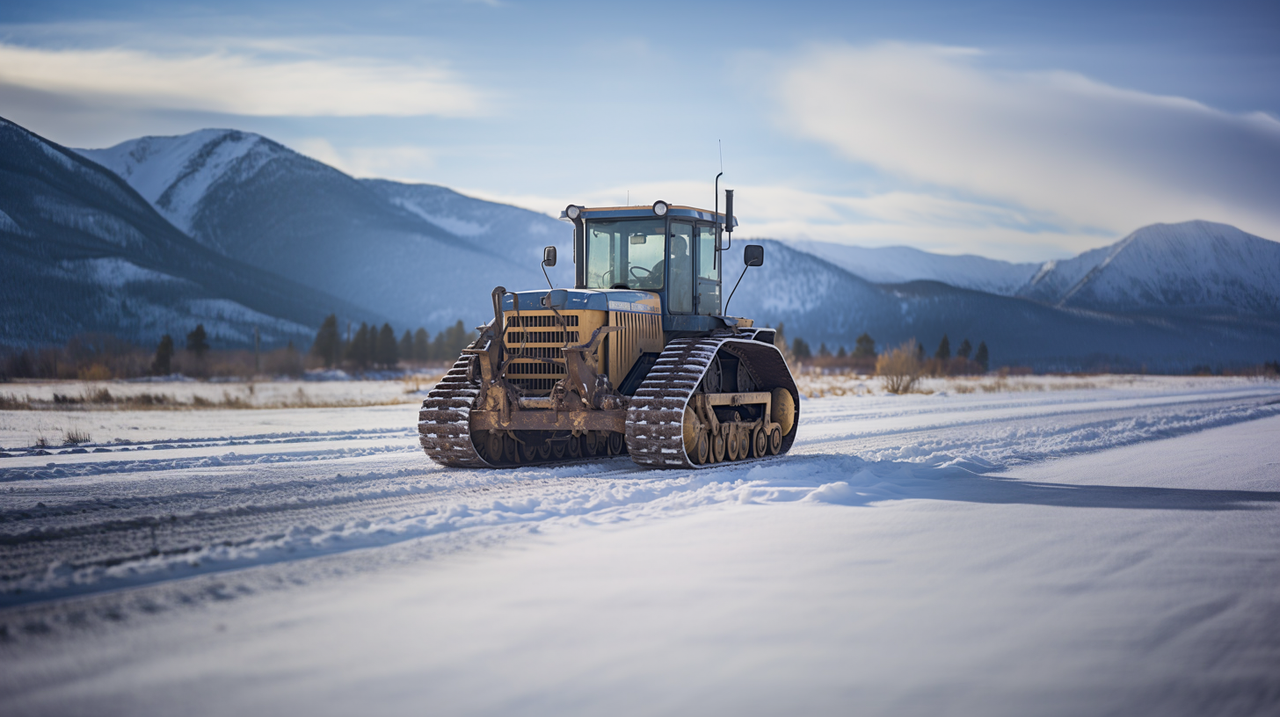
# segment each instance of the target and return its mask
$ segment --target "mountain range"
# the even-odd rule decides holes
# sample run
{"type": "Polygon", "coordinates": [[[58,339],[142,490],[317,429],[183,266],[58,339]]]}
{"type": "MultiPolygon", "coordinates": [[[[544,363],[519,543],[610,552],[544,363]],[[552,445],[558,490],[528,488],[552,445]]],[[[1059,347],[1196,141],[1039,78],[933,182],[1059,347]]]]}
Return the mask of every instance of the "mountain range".
{"type": "MultiPolygon", "coordinates": [[[[571,254],[572,228],[542,214],[469,198],[442,187],[354,178],[259,135],[231,130],[205,130],[177,137],[145,137],[100,150],[79,150],[81,155],[104,166],[124,179],[178,228],[209,249],[388,316],[395,326],[441,328],[488,305],[493,283],[480,277],[502,277],[515,286],[546,284],[539,267],[543,245],[555,244],[566,258],[571,254]]],[[[572,281],[572,269],[562,265],[552,274],[553,280],[572,281]]]]}
{"type": "MultiPolygon", "coordinates": [[[[177,137],[143,137],[105,149],[68,150],[5,121],[0,126],[0,233],[6,305],[0,316],[0,345],[54,343],[82,330],[110,331],[144,344],[202,319],[227,345],[243,344],[256,326],[272,341],[309,340],[322,317],[331,312],[351,321],[389,321],[398,329],[424,326],[434,332],[460,319],[470,326],[487,320],[493,285],[525,290],[547,284],[539,265],[543,245],[556,245],[563,259],[549,276],[557,287],[572,284],[571,227],[543,214],[464,196],[445,187],[354,178],[259,135],[233,130],[204,130],[177,137]]],[[[902,247],[867,249],[814,242],[765,241],[767,262],[747,273],[730,309],[817,344],[852,347],[854,336],[868,331],[883,347],[915,337],[932,349],[943,335],[989,343],[993,363],[1027,365],[1040,369],[1120,368],[1182,371],[1193,366],[1255,363],[1280,357],[1280,245],[1220,223],[1191,222],[1143,227],[1119,242],[1066,260],[1017,264],[970,256],[944,256],[902,247]]],[[[737,278],[740,266],[731,252],[724,271],[727,287],[737,278]]]]}
{"type": "Polygon", "coordinates": [[[19,346],[59,343],[77,333],[104,332],[152,344],[163,332],[182,337],[200,321],[213,338],[228,344],[251,345],[256,327],[269,346],[309,339],[328,310],[377,321],[381,315],[216,252],[196,242],[163,217],[125,181],[103,167],[0,118],[0,345],[19,346]]]}

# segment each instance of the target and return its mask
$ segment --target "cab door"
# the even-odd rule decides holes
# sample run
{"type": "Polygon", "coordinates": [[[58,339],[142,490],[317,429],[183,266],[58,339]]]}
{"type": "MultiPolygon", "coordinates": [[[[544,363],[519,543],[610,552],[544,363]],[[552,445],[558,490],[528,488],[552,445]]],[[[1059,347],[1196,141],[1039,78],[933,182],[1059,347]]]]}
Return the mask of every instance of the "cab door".
{"type": "Polygon", "coordinates": [[[668,239],[667,279],[668,312],[674,314],[690,314],[694,312],[694,296],[692,247],[694,227],[691,223],[671,221],[668,239]]]}
{"type": "Polygon", "coordinates": [[[696,270],[695,313],[703,315],[719,315],[721,311],[721,265],[716,259],[716,238],[714,225],[705,225],[699,224],[696,228],[695,255],[694,259],[696,270]]]}

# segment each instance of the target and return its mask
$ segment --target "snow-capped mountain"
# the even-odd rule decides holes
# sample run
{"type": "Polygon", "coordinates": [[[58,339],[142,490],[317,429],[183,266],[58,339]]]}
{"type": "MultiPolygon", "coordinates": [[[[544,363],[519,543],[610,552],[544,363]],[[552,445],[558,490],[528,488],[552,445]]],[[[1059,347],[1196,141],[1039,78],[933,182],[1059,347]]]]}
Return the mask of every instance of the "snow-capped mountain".
{"type": "MultiPolygon", "coordinates": [[[[788,243],[765,240],[766,258],[762,268],[748,270],[729,308],[732,314],[753,317],[760,323],[775,326],[784,322],[787,337],[804,337],[814,350],[823,342],[834,352],[840,345],[851,350],[858,335],[867,331],[882,349],[915,338],[932,354],[945,333],[954,347],[964,338],[989,344],[993,364],[1026,365],[1042,370],[1072,370],[1095,368],[1184,371],[1198,365],[1258,363],[1280,355],[1280,318],[1204,316],[1155,317],[1056,307],[1030,300],[955,287],[935,281],[917,281],[900,284],[874,284],[816,256],[796,250],[788,243]]],[[[743,269],[737,253],[726,259],[725,274],[731,286],[743,269]]]]}
{"type": "MultiPolygon", "coordinates": [[[[261,136],[232,130],[204,130],[177,137],[145,137],[102,150],[80,150],[83,155],[113,170],[153,203],[156,209],[204,245],[228,257],[260,267],[389,316],[396,327],[444,328],[462,317],[470,325],[484,320],[492,286],[533,287],[546,283],[539,268],[542,246],[554,244],[565,258],[571,257],[571,226],[534,212],[469,198],[441,187],[356,179],[261,136]]],[[[572,269],[565,261],[551,276],[562,285],[571,281],[572,269]]]]}
{"type": "Polygon", "coordinates": [[[268,345],[310,340],[318,323],[328,311],[343,311],[375,320],[376,314],[209,251],[178,230],[127,184],[105,169],[10,122],[0,119],[0,344],[14,346],[60,342],[77,333],[99,330],[150,345],[164,332],[181,337],[200,321],[221,344],[250,344],[256,326],[268,345]]]}
{"type": "MultiPolygon", "coordinates": [[[[942,336],[988,342],[994,362],[1065,370],[1098,367],[1184,370],[1196,365],[1255,363],[1280,357],[1280,312],[1276,312],[1275,244],[1228,227],[1203,223],[1144,228],[1117,245],[1046,265],[1005,263],[972,256],[942,256],[907,248],[863,249],[816,243],[790,244],[768,241],[765,267],[749,271],[729,310],[767,324],[785,323],[788,336],[850,348],[858,334],[869,331],[882,348],[914,337],[932,350],[942,336]]],[[[558,287],[571,284],[571,227],[541,214],[463,196],[444,187],[355,179],[258,135],[228,130],[207,130],[180,137],[149,137],[82,154],[109,167],[205,247],[230,258],[264,268],[390,316],[395,326],[438,328],[462,318],[469,324],[487,321],[493,285],[525,290],[546,284],[538,267],[542,245],[558,245],[563,261],[551,274],[558,287]]],[[[726,261],[726,291],[739,274],[736,253],[726,261]]]]}
{"type": "Polygon", "coordinates": [[[796,249],[819,257],[873,283],[902,283],[920,280],[938,281],[958,287],[1009,296],[1014,295],[1042,266],[1037,263],[1012,263],[971,255],[950,256],[931,253],[908,247],[890,247],[868,248],[814,241],[795,241],[789,243],[796,249]]]}
{"type": "Polygon", "coordinates": [[[1140,228],[1116,244],[1087,252],[1073,259],[1046,263],[1016,294],[1057,306],[1127,312],[1216,311],[1280,318],[1280,243],[1254,236],[1228,225],[1204,221],[1193,221],[1176,224],[1158,224],[1140,228]]]}

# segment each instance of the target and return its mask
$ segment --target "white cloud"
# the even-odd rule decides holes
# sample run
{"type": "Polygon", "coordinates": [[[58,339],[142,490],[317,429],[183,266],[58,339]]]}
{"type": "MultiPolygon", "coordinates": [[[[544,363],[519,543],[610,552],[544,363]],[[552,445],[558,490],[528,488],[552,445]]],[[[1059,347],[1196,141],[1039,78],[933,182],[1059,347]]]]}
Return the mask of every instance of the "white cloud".
{"type": "Polygon", "coordinates": [[[297,140],[290,143],[293,148],[299,152],[358,178],[376,178],[410,182],[421,182],[435,162],[433,154],[429,148],[413,145],[381,146],[361,146],[338,149],[325,138],[314,137],[297,140]]]}
{"type": "MultiPolygon", "coordinates": [[[[1072,235],[1072,226],[1092,226],[1123,234],[1145,224],[1202,218],[1227,222],[1263,236],[1280,240],[1280,122],[1264,114],[1232,115],[1186,99],[1156,96],[1112,87],[1075,74],[1060,72],[1017,72],[983,69],[976,51],[901,44],[884,44],[864,48],[838,47],[813,50],[794,62],[779,78],[785,123],[800,134],[828,143],[849,159],[869,163],[895,176],[968,196],[989,198],[993,205],[1025,207],[1029,213],[1052,217],[1072,235]]],[[[912,200],[901,204],[904,212],[948,210],[945,206],[912,200]]],[[[913,223],[887,209],[893,203],[877,197],[882,217],[913,223]]]]}
{"type": "Polygon", "coordinates": [[[69,95],[83,101],[151,109],[201,111],[256,116],[473,116],[483,112],[480,93],[453,77],[448,71],[428,66],[354,58],[269,58],[247,52],[222,51],[185,55],[163,54],[125,49],[40,49],[0,43],[0,83],[56,94],[69,95]]]}
{"type": "MultiPolygon", "coordinates": [[[[1069,256],[1119,239],[1078,228],[1044,228],[1023,212],[990,204],[968,202],[921,193],[895,191],[865,196],[845,196],[810,192],[782,185],[735,185],[735,212],[739,220],[738,238],[806,239],[863,246],[909,246],[945,254],[972,253],[1014,261],[1038,261],[1069,256]]],[[[531,209],[556,217],[569,202],[591,206],[624,205],[629,194],[632,205],[645,206],[660,198],[673,203],[712,208],[714,199],[711,185],[700,181],[672,181],[596,189],[565,197],[502,194],[478,189],[459,189],[463,194],[531,209]]]]}

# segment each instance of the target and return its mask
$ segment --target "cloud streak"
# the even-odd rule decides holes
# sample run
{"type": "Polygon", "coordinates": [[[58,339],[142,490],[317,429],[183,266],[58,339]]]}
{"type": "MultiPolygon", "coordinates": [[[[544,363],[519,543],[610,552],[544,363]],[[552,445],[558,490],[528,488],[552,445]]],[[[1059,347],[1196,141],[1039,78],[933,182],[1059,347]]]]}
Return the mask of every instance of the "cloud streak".
{"type": "Polygon", "coordinates": [[[779,91],[785,124],[800,135],[827,143],[849,159],[873,165],[888,174],[995,204],[1023,207],[1029,213],[1056,216],[1062,227],[1091,226],[1124,234],[1141,225],[1199,218],[1228,222],[1269,238],[1280,238],[1280,122],[1264,114],[1232,115],[1183,98],[1157,96],[1116,88],[1071,73],[994,71],[980,66],[981,52],[907,44],[882,44],[869,47],[828,47],[807,52],[780,74],[779,91]]]}
{"type": "MultiPolygon", "coordinates": [[[[1082,250],[1110,243],[1116,238],[1076,229],[1038,226],[1026,213],[1007,208],[913,192],[894,191],[861,196],[847,196],[807,191],[783,185],[735,184],[735,210],[740,223],[736,238],[807,239],[864,246],[910,246],[946,254],[976,253],[1016,261],[1035,261],[1072,256],[1082,250]]],[[[628,194],[633,205],[644,206],[658,199],[707,208],[713,207],[712,185],[699,181],[637,183],[628,187],[595,188],[567,197],[498,194],[480,189],[458,189],[471,196],[515,205],[557,216],[569,202],[594,206],[624,205],[628,194]]]]}
{"type": "Polygon", "coordinates": [[[145,109],[199,111],[252,116],[345,117],[374,116],[421,116],[468,117],[484,113],[481,94],[442,69],[419,65],[352,58],[325,58],[279,59],[226,51],[189,55],[168,55],[127,49],[65,50],[40,49],[0,43],[0,83],[56,94],[72,96],[85,103],[145,109]]]}

